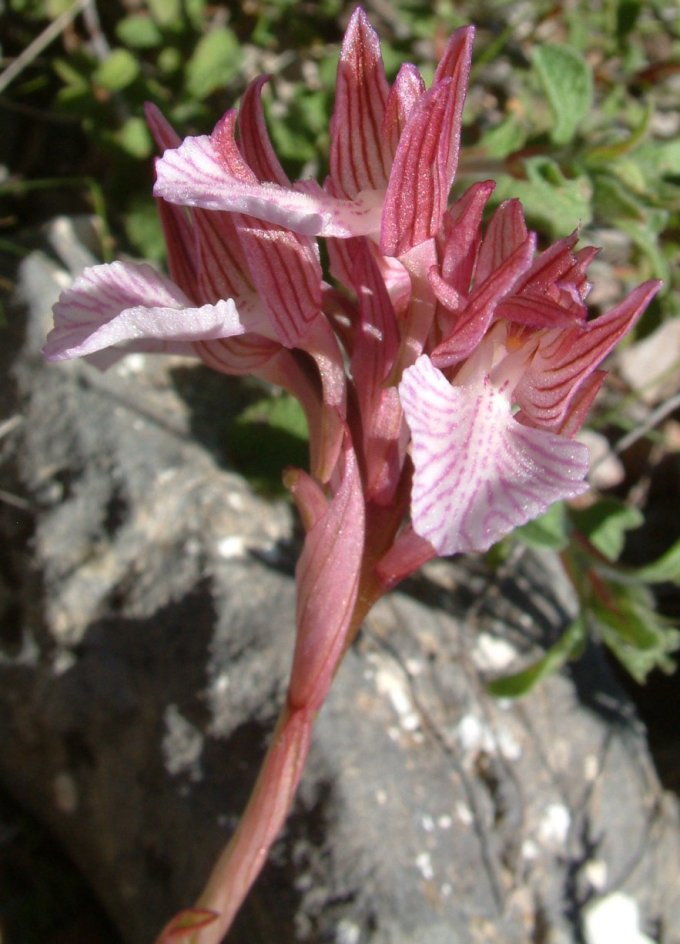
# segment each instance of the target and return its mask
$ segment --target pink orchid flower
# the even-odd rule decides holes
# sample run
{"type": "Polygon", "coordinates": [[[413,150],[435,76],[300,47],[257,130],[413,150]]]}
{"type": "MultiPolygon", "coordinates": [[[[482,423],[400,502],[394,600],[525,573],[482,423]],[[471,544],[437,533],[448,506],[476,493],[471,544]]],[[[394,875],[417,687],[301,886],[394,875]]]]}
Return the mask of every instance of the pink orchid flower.
{"type": "Polygon", "coordinates": [[[574,439],[605,376],[599,364],[641,315],[660,285],[646,282],[608,314],[588,320],[586,269],[596,250],[576,249],[577,233],[538,253],[517,200],[499,205],[485,226],[482,217],[494,189],[491,180],[475,184],[449,205],[459,154],[461,118],[471,60],[472,28],[456,31],[445,49],[429,90],[413,65],[402,66],[391,88],[385,77],[378,38],[360,7],[350,20],[341,51],[331,132],[330,177],[321,185],[313,181],[290,182],[275,154],[264,123],[261,99],[264,76],[250,84],[237,111],[228,111],[211,134],[181,140],[153,106],[146,115],[163,156],[156,162],[156,195],[167,244],[171,279],[137,263],[115,263],[86,269],[54,307],[55,325],[44,350],[49,360],[84,356],[105,367],[130,350],[192,353],[223,373],[252,373],[297,395],[309,420],[311,474],[291,469],[284,475],[307,532],[297,569],[297,638],[286,700],[267,756],[241,824],[221,856],[196,906],[180,912],[161,934],[159,941],[213,944],[222,940],[284,822],[304,767],[314,723],[341,659],[372,605],[391,587],[433,556],[483,550],[560,499],[574,498],[587,488],[588,450],[574,439]],[[331,268],[327,279],[322,270],[316,238],[325,238],[331,268]]]}

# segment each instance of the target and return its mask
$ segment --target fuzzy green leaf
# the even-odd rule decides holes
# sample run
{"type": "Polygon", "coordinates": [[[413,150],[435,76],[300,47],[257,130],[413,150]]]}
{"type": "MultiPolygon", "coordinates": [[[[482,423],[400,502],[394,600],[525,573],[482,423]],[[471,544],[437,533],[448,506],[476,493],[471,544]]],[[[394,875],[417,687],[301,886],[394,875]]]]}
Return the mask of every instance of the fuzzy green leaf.
{"type": "Polygon", "coordinates": [[[593,82],[590,68],[581,55],[570,46],[559,44],[550,44],[537,47],[532,58],[534,67],[544,89],[552,115],[553,123],[550,133],[551,138],[555,144],[562,145],[567,143],[573,138],[578,127],[591,109],[593,98],[593,82]]]}
{"type": "Polygon", "coordinates": [[[595,547],[610,561],[616,561],[624,547],[626,531],[641,527],[645,518],[639,510],[626,505],[613,498],[604,498],[587,508],[570,510],[570,516],[577,530],[584,534],[595,547]]]}
{"type": "Polygon", "coordinates": [[[138,76],[140,67],[138,61],[132,53],[125,49],[118,48],[113,50],[110,54],[93,72],[92,79],[94,83],[110,92],[118,92],[130,85],[138,76]]]}
{"type": "Polygon", "coordinates": [[[640,580],[646,583],[656,583],[669,582],[680,586],[680,539],[672,547],[653,563],[636,569],[635,576],[640,580]]]}
{"type": "Polygon", "coordinates": [[[564,502],[557,502],[549,508],[547,512],[539,517],[514,530],[513,535],[523,543],[533,547],[560,550],[567,546],[569,540],[568,535],[568,526],[564,502]]]}
{"type": "Polygon", "coordinates": [[[186,71],[186,88],[190,95],[198,100],[202,100],[215,90],[226,85],[233,76],[237,73],[241,63],[242,55],[238,41],[234,33],[226,27],[218,27],[202,37],[187,64],[186,71]]]}
{"type": "Polygon", "coordinates": [[[119,21],[116,27],[116,34],[120,42],[129,47],[139,49],[149,49],[159,47],[163,41],[163,36],[156,22],[151,17],[141,14],[126,17],[119,21]]]}

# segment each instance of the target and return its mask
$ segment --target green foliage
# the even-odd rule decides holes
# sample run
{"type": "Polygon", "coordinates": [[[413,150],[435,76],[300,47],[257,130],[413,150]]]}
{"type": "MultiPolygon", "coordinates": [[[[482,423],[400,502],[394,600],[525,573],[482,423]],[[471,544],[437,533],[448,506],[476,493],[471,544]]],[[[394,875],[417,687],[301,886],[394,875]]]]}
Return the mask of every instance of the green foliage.
{"type": "Polygon", "coordinates": [[[308,436],[306,419],[298,401],[288,394],[282,393],[262,398],[245,408],[232,424],[228,433],[229,455],[236,468],[247,477],[253,486],[265,495],[284,495],[281,474],[285,466],[305,467],[308,463],[308,436]]]}
{"type": "Polygon", "coordinates": [[[187,63],[185,85],[189,97],[201,101],[218,88],[231,80],[240,68],[242,56],[237,38],[231,30],[225,27],[219,27],[212,30],[200,39],[187,63]]]}
{"type": "Polygon", "coordinates": [[[517,697],[524,694],[540,681],[580,654],[590,635],[605,645],[637,682],[643,683],[653,670],[673,671],[676,666],[671,654],[680,648],[680,631],[656,611],[656,600],[648,585],[669,582],[680,586],[680,541],[676,542],[661,558],[643,567],[633,568],[617,563],[624,548],[626,532],[640,527],[645,519],[639,511],[611,498],[603,498],[586,508],[576,509],[561,503],[553,507],[542,517],[517,530],[513,537],[530,546],[560,551],[565,570],[574,585],[580,604],[580,613],[555,644],[539,659],[521,671],[492,681],[487,686],[492,694],[504,697],[517,697]]]}
{"type": "Polygon", "coordinates": [[[556,145],[562,145],[571,141],[580,125],[591,109],[593,100],[593,83],[591,71],[582,55],[567,45],[548,44],[535,47],[532,58],[533,64],[549,103],[552,119],[549,136],[556,145]]]}

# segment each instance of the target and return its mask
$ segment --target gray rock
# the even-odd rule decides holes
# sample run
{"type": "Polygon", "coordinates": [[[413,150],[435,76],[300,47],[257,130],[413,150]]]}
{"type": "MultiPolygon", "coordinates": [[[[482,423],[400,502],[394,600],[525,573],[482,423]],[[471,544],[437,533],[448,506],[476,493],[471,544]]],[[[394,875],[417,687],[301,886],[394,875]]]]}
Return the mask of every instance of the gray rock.
{"type": "MultiPolygon", "coordinates": [[[[38,356],[51,302],[65,275],[47,252],[30,254],[20,268],[11,335],[23,346],[2,352],[12,369],[13,389],[4,389],[11,423],[3,437],[0,524],[7,549],[0,600],[6,615],[0,646],[0,782],[50,829],[88,878],[127,944],[146,944],[173,912],[192,901],[247,798],[283,695],[293,642],[295,523],[288,504],[264,501],[225,463],[224,420],[243,401],[243,385],[179,360],[135,356],[103,375],[81,363],[46,367],[38,356]]],[[[584,910],[593,900],[617,890],[637,902],[645,931],[664,944],[680,942],[680,826],[676,801],[659,787],[641,727],[598,649],[518,703],[493,701],[485,694],[484,679],[532,658],[563,629],[574,603],[554,558],[524,553],[495,575],[475,560],[438,561],[376,607],[344,663],[318,722],[312,755],[293,814],[230,937],[231,944],[495,944],[581,942],[584,910]]],[[[66,220],[46,240],[64,264],[81,264],[84,250],[66,220]]]]}

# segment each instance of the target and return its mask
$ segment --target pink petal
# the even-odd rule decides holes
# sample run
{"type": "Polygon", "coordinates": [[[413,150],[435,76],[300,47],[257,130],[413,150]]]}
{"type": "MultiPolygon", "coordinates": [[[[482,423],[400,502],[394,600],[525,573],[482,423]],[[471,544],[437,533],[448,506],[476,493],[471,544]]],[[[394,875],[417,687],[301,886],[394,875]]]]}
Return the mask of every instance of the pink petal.
{"type": "Polygon", "coordinates": [[[180,145],[181,139],[159,109],[152,102],[146,102],[144,108],[146,121],[153,136],[160,153],[169,148],[173,148],[180,145]]]}
{"type": "Polygon", "coordinates": [[[639,286],[622,302],[608,313],[589,322],[568,328],[547,330],[541,337],[538,350],[529,368],[514,392],[515,400],[533,423],[558,429],[565,419],[572,397],[581,385],[624,336],[630,331],[658,290],[661,283],[650,281],[639,286]]]}
{"type": "Polygon", "coordinates": [[[351,371],[355,384],[361,416],[364,461],[366,468],[366,493],[368,498],[380,504],[390,503],[398,484],[404,457],[404,444],[402,412],[396,389],[385,385],[385,381],[393,366],[399,347],[399,335],[394,311],[384,282],[377,265],[365,240],[358,240],[354,248],[353,267],[360,317],[351,364],[351,371]]]}
{"type": "Polygon", "coordinates": [[[115,262],[86,269],[62,295],[54,307],[55,326],[48,336],[44,351],[47,360],[60,360],[82,356],[122,342],[146,342],[150,339],[179,342],[230,336],[243,333],[244,329],[234,302],[230,299],[197,308],[191,306],[183,292],[168,279],[146,264],[115,262]]]}
{"type": "Polygon", "coordinates": [[[224,210],[239,212],[280,225],[304,235],[336,236],[342,238],[373,233],[379,229],[380,210],[379,199],[371,193],[360,195],[353,201],[334,199],[319,188],[307,185],[302,189],[289,189],[273,183],[258,183],[251,171],[252,180],[243,180],[249,170],[243,161],[232,161],[229,168],[212,136],[187,137],[179,148],[166,151],[156,165],[157,179],[153,194],[171,202],[213,210],[224,210]]]}
{"type": "Polygon", "coordinates": [[[344,39],[338,66],[335,104],[331,126],[330,172],[338,194],[352,199],[361,191],[369,189],[385,189],[392,156],[383,128],[389,88],[385,75],[378,38],[362,8],[357,8],[351,18],[344,39]]]}
{"type": "MultiPolygon", "coordinates": [[[[446,367],[458,362],[469,356],[480,342],[490,325],[497,307],[512,290],[517,282],[530,266],[535,250],[535,234],[528,234],[524,242],[516,247],[513,252],[496,270],[492,272],[483,284],[476,286],[464,309],[459,313],[455,325],[443,342],[436,347],[432,353],[433,362],[440,367],[446,367]]],[[[434,279],[433,287],[445,305],[446,297],[441,285],[434,279]]]]}
{"type": "Polygon", "coordinates": [[[247,333],[236,337],[197,342],[193,346],[196,352],[207,365],[214,369],[230,375],[239,375],[258,372],[281,351],[281,345],[277,342],[255,333],[247,333]]]}
{"type": "Polygon", "coordinates": [[[286,187],[290,186],[290,182],[274,151],[265,123],[261,99],[261,92],[264,85],[269,80],[269,76],[260,76],[249,84],[242,98],[238,118],[240,134],[240,148],[244,158],[260,182],[271,182],[286,187]]]}
{"type": "Polygon", "coordinates": [[[405,372],[398,392],[412,433],[414,472],[411,514],[414,530],[442,555],[485,550],[511,530],[545,511],[552,502],[577,495],[587,490],[588,450],[583,444],[515,422],[507,394],[493,386],[486,375],[476,375],[467,385],[453,387],[425,356],[405,372]]]}
{"type": "Polygon", "coordinates": [[[364,548],[364,504],[357,460],[347,434],[344,450],[344,467],[339,487],[323,513],[319,507],[318,492],[297,488],[294,476],[288,479],[294,499],[312,503],[308,510],[303,507],[303,516],[313,523],[307,534],[296,572],[298,592],[297,601],[297,637],[289,690],[289,702],[292,707],[305,707],[315,711],[323,702],[345,644],[358,591],[364,548]]]}
{"type": "Polygon", "coordinates": [[[480,285],[489,279],[513,253],[517,248],[525,244],[528,234],[521,205],[518,199],[512,199],[502,203],[495,211],[488,224],[479,251],[475,272],[475,284],[480,285]]]}
{"type": "Polygon", "coordinates": [[[222,298],[232,297],[238,298],[240,302],[254,295],[255,289],[241,244],[236,220],[233,214],[219,213],[197,209],[192,212],[194,222],[196,249],[198,258],[196,279],[198,296],[202,300],[214,302],[222,298]]]}
{"type": "Polygon", "coordinates": [[[451,40],[432,89],[422,97],[412,111],[396,152],[385,197],[381,229],[381,251],[386,255],[402,255],[414,246],[433,236],[439,230],[457,167],[462,116],[470,64],[474,29],[466,28],[455,33],[451,40]]]}
{"type": "Polygon", "coordinates": [[[494,181],[483,181],[471,186],[452,206],[444,218],[445,234],[441,271],[442,278],[458,293],[468,295],[480,245],[483,212],[495,186],[494,181]]]}
{"type": "Polygon", "coordinates": [[[307,334],[312,323],[321,314],[322,294],[322,273],[315,241],[276,226],[247,217],[240,217],[238,233],[257,292],[270,317],[270,326],[276,338],[287,347],[295,347],[307,334]]]}
{"type": "Polygon", "coordinates": [[[390,91],[386,106],[383,122],[383,133],[389,143],[391,156],[395,153],[402,133],[417,103],[425,92],[425,85],[421,75],[417,68],[409,63],[405,63],[400,68],[390,91]]]}

